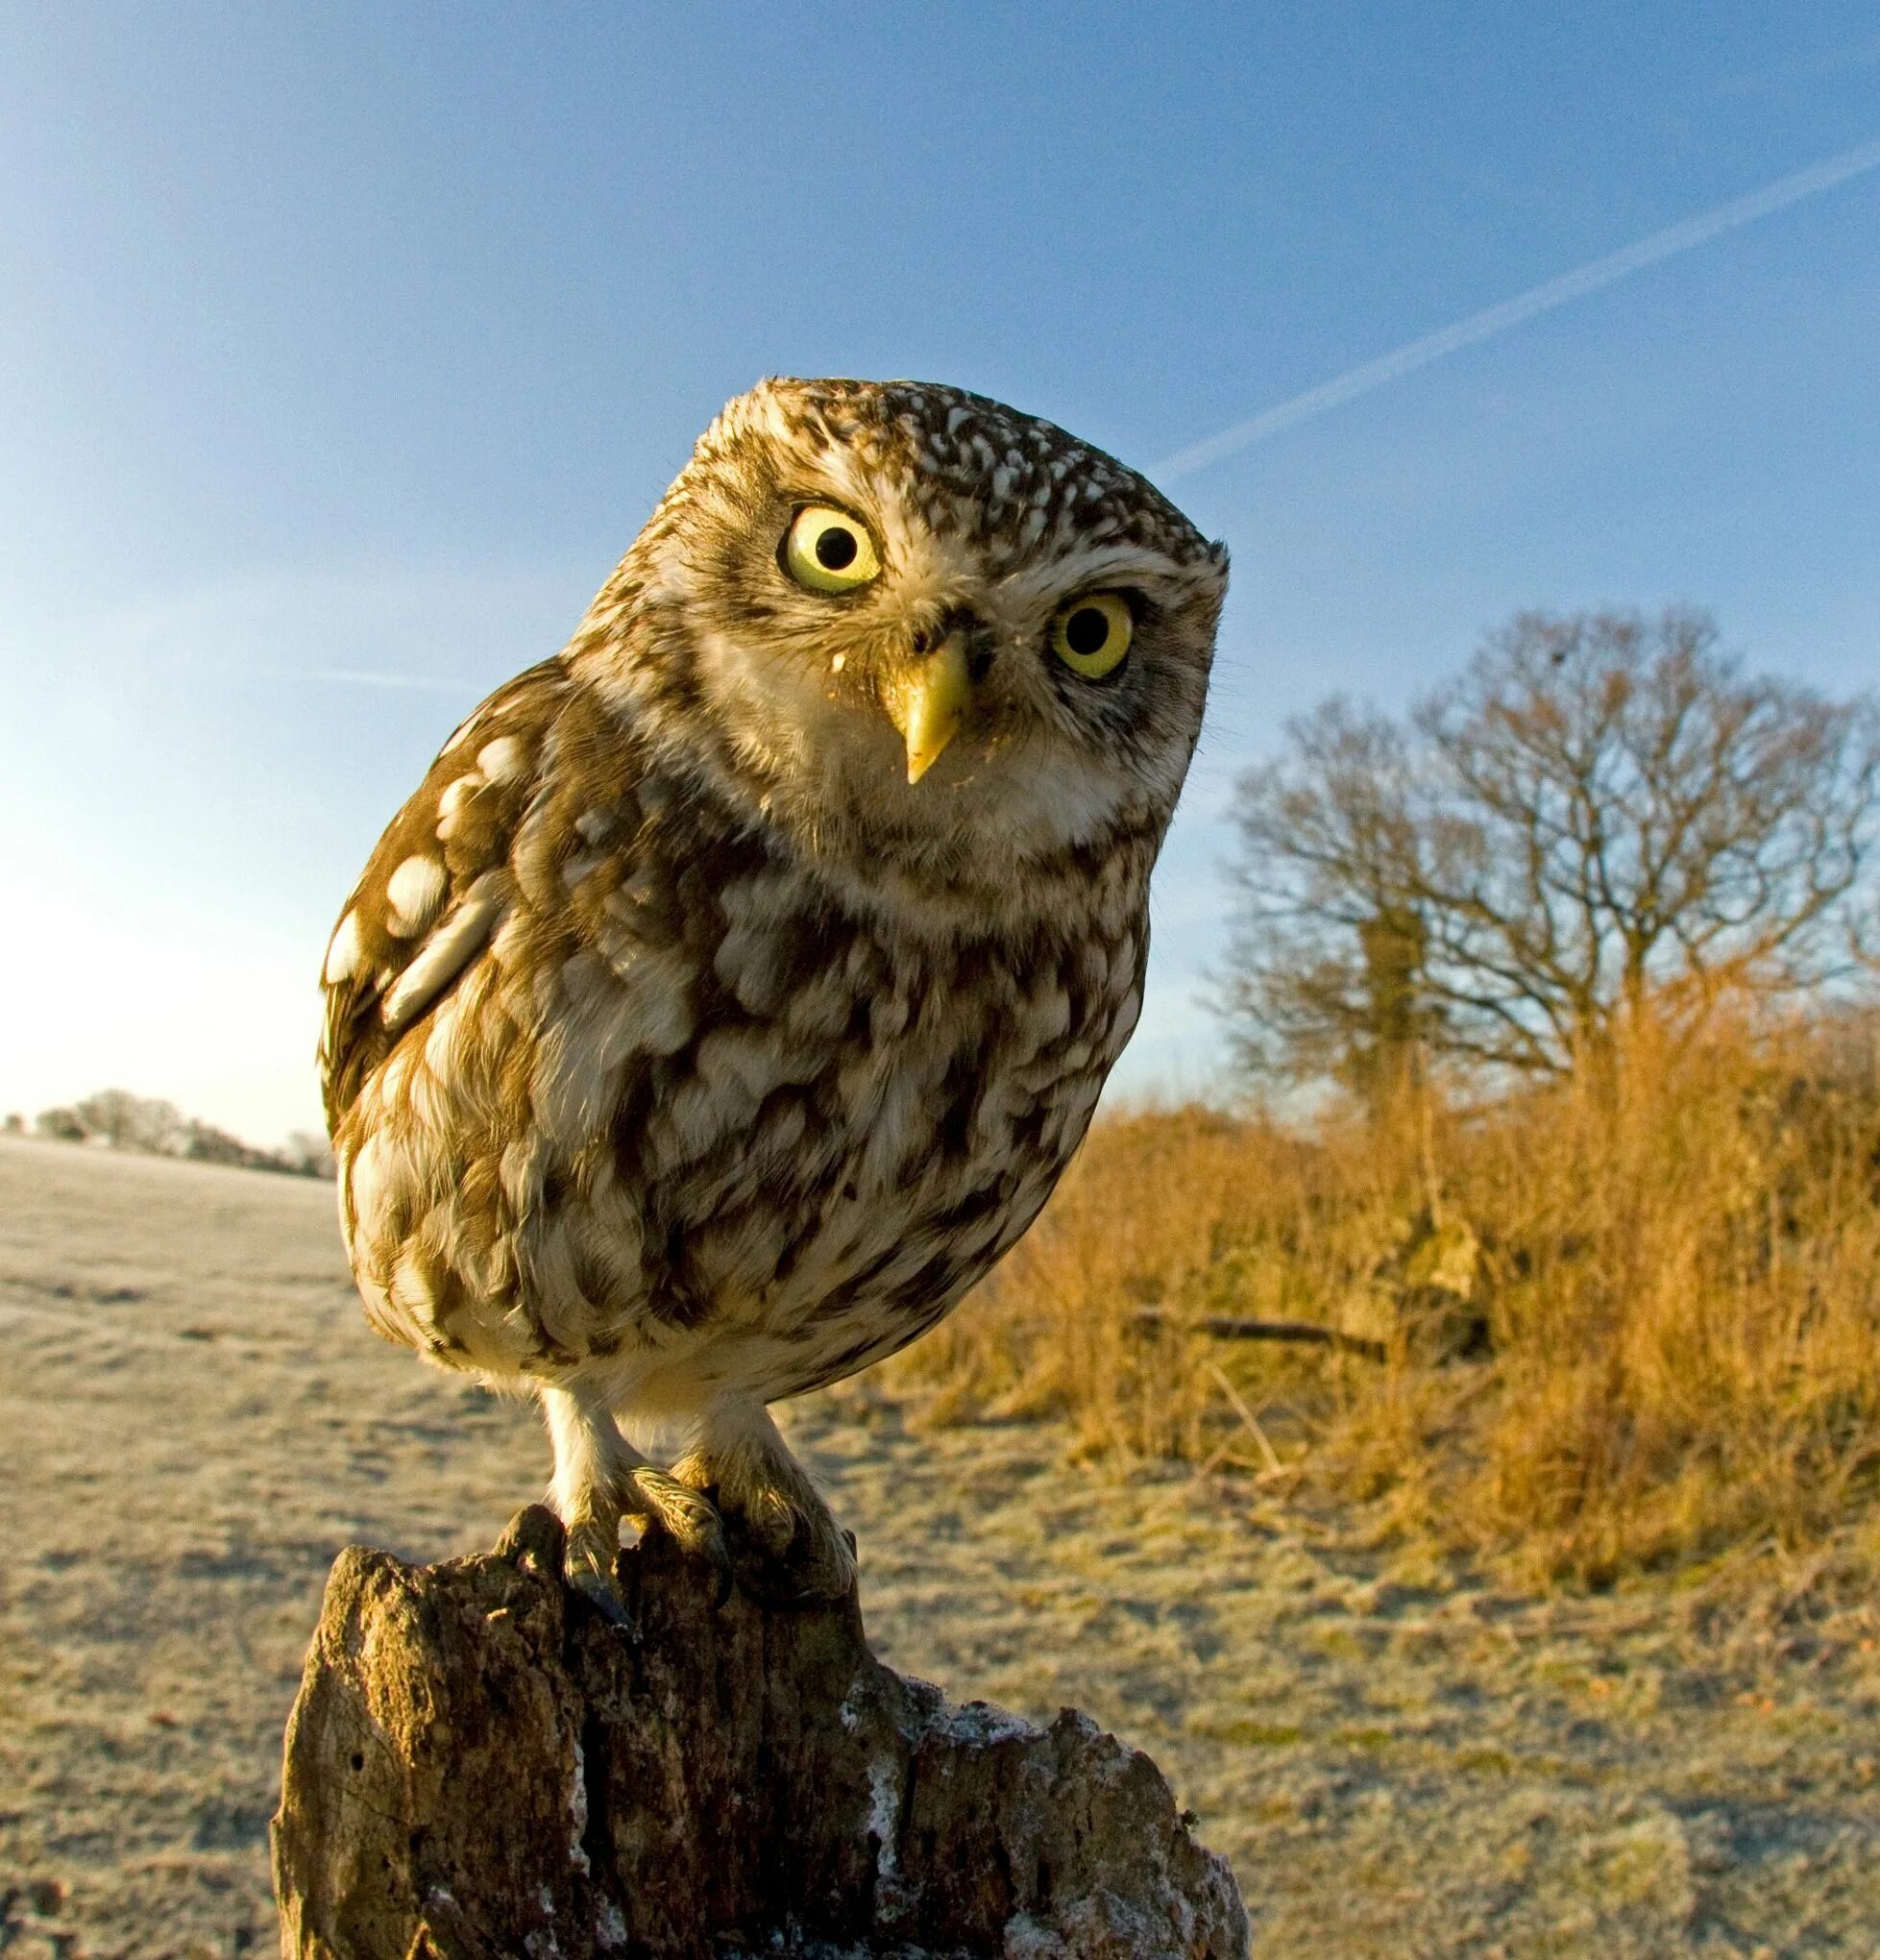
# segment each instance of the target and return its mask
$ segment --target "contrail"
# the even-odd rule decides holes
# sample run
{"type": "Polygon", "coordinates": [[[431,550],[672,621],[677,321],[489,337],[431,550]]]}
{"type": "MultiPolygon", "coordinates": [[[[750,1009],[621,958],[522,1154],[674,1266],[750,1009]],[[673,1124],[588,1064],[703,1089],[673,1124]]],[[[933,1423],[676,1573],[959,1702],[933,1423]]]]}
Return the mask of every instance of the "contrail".
{"type": "Polygon", "coordinates": [[[1162,481],[1186,475],[1301,424],[1420,368],[1629,276],[1880,167],[1880,140],[1843,153],[1592,261],[1361,365],[1172,454],[1146,473],[1162,481]]]}

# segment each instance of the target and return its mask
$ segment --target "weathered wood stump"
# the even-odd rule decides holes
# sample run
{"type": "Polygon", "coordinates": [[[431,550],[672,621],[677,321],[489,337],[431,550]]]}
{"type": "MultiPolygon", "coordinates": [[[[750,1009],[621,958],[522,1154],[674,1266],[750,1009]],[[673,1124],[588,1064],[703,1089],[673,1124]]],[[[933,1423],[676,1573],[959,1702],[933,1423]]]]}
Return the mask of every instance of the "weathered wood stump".
{"type": "Polygon", "coordinates": [[[769,1610],[741,1595],[717,1607],[708,1573],[654,1540],[622,1561],[633,1629],[617,1629],[559,1581],[561,1528],[549,1512],[521,1512],[493,1554],[420,1568],[355,1547],[337,1559],[286,1737],[282,1798],[272,1836],[284,1954],[325,1960],[590,1960],[590,1956],[995,1955],[1016,1960],[1236,1960],[1248,1950],[1248,1918],[1224,1863],[1196,1844],[1154,1764],[1068,1709],[1043,1731],[981,1703],[952,1707],[935,1687],[894,1675],[867,1652],[856,1601],[813,1609],[769,1610]]]}

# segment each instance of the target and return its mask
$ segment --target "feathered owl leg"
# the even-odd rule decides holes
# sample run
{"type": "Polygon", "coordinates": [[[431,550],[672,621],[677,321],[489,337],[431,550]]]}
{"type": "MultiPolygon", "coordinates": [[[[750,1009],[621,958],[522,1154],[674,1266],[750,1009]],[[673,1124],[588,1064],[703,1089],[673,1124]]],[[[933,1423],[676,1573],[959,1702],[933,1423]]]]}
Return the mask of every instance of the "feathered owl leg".
{"type": "Polygon", "coordinates": [[[708,1558],[719,1571],[720,1598],[729,1590],[731,1572],[720,1519],[707,1499],[650,1463],[623,1437],[603,1398],[578,1384],[545,1385],[539,1390],[556,1460],[549,1499],[567,1531],[565,1563],[567,1581],[585,1593],[611,1620],[623,1621],[624,1611],[614,1577],[621,1519],[626,1514],[670,1533],[684,1549],[708,1558]]]}
{"type": "Polygon", "coordinates": [[[754,1400],[724,1398],[712,1402],[697,1417],[692,1445],[671,1476],[690,1490],[710,1494],[720,1510],[737,1519],[760,1559],[757,1568],[740,1571],[747,1590],[784,1602],[839,1599],[852,1590],[857,1574],[854,1539],[839,1526],[802,1466],[793,1456],[764,1406],[754,1400]]]}

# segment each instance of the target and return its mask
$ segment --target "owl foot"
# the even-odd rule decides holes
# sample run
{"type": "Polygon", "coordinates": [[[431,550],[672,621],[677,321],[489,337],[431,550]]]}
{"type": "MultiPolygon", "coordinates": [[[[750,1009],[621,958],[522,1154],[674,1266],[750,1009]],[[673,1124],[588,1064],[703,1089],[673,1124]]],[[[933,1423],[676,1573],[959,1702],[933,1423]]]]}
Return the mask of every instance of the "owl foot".
{"type": "Polygon", "coordinates": [[[722,1605],[730,1596],[733,1583],[733,1568],[720,1515],[706,1495],[647,1463],[629,1470],[623,1498],[623,1510],[647,1527],[665,1531],[684,1552],[707,1559],[715,1570],[717,1580],[716,1604],[722,1605]]]}
{"type": "Polygon", "coordinates": [[[856,1542],[853,1534],[838,1526],[824,1507],[818,1517],[794,1510],[784,1525],[774,1505],[767,1502],[745,1511],[726,1508],[733,1527],[734,1558],[739,1584],[751,1598],[768,1606],[784,1607],[829,1603],[847,1597],[857,1582],[856,1542]]]}
{"type": "Polygon", "coordinates": [[[684,1550],[707,1558],[715,1570],[720,1604],[730,1592],[731,1569],[720,1521],[707,1501],[653,1467],[623,1438],[604,1404],[576,1385],[543,1384],[538,1390],[554,1448],[556,1465],[549,1501],[565,1525],[564,1576],[569,1586],[584,1595],[613,1625],[626,1627],[632,1623],[619,1581],[620,1526],[623,1514],[668,1533],[684,1550]]]}
{"type": "Polygon", "coordinates": [[[567,1583],[587,1598],[613,1626],[624,1628],[630,1625],[630,1617],[619,1591],[613,1564],[620,1546],[618,1518],[611,1522],[587,1517],[567,1527],[563,1572],[567,1583]]]}
{"type": "Polygon", "coordinates": [[[784,1554],[747,1561],[741,1576],[745,1589],[764,1604],[779,1606],[831,1603],[848,1597],[858,1583],[857,1542],[854,1533],[837,1525],[825,1509],[819,1521],[797,1517],[790,1546],[784,1554]]]}
{"type": "Polygon", "coordinates": [[[720,1415],[708,1425],[699,1444],[672,1470],[673,1480],[693,1492],[709,1492],[727,1524],[738,1582],[746,1593],[766,1605],[786,1606],[840,1600],[853,1591],[857,1579],[855,1536],[841,1528],[762,1408],[720,1415]]]}
{"type": "Polygon", "coordinates": [[[621,1507],[609,1516],[584,1516],[567,1525],[564,1562],[565,1582],[583,1595],[615,1626],[625,1628],[632,1625],[617,1575],[621,1516],[632,1517],[644,1529],[666,1532],[686,1554],[705,1559],[714,1570],[716,1605],[724,1605],[735,1581],[723,1528],[717,1511],[706,1498],[650,1466],[639,1466],[629,1473],[621,1507]]]}

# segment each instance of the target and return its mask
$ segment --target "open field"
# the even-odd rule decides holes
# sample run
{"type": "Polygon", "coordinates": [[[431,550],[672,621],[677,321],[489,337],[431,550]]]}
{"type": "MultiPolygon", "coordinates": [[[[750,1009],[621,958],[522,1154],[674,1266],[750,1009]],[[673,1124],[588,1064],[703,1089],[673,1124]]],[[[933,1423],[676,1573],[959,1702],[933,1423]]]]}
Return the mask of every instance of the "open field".
{"type": "MultiPolygon", "coordinates": [[[[1036,1716],[1072,1701],[1156,1756],[1241,1877],[1264,1954],[1864,1954],[1880,1951],[1880,1612],[1832,1576],[1853,1528],[1817,1520],[1807,1553],[1770,1554],[1760,1588],[1633,1579],[1603,1594],[1527,1595],[1376,1530],[1377,1518],[1303,1485],[1073,1462],[1077,1432],[1057,1421],[928,1421],[906,1370],[790,1410],[793,1434],[862,1543],[864,1605],[877,1649],[891,1664],[1036,1716]]],[[[329,1561],[351,1539],[426,1558],[486,1544],[545,1478],[548,1455],[529,1415],[427,1372],[365,1333],[343,1271],[326,1186],[62,1147],[0,1142],[0,1434],[7,1501],[0,1583],[0,1947],[11,1958],[221,1955],[272,1950],[265,1851],[281,1729],[329,1561]]]]}

